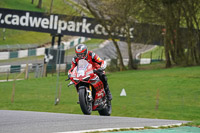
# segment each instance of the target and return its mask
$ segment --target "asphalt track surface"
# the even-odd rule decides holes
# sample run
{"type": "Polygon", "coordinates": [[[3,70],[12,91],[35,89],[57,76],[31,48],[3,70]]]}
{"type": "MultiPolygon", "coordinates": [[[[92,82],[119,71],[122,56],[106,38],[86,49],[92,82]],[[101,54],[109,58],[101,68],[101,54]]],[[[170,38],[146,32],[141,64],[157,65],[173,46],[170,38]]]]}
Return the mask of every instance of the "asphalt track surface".
{"type": "Polygon", "coordinates": [[[79,132],[89,130],[117,129],[122,128],[146,127],[153,126],[172,125],[174,124],[187,123],[187,121],[170,120],[156,119],[135,118],[125,117],[104,116],[86,115],[77,115],[73,114],[55,113],[38,112],[26,111],[18,111],[0,110],[0,133],[46,133],[75,132],[79,132]]]}

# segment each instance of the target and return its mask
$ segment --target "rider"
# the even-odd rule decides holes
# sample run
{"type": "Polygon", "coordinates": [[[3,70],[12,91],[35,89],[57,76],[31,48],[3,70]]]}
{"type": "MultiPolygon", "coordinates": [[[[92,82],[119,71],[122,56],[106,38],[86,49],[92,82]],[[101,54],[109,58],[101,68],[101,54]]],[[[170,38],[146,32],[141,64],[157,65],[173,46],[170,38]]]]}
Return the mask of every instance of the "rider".
{"type": "Polygon", "coordinates": [[[68,77],[71,77],[71,74],[73,70],[77,65],[77,64],[80,59],[84,59],[88,61],[91,65],[92,63],[93,69],[94,69],[98,70],[96,71],[98,72],[96,72],[102,82],[103,82],[105,90],[108,100],[112,100],[112,96],[110,90],[109,91],[109,86],[107,82],[107,78],[105,74],[106,62],[99,57],[98,55],[91,51],[88,51],[87,46],[84,44],[80,44],[75,47],[76,56],[72,58],[72,67],[68,72],[68,77]]]}

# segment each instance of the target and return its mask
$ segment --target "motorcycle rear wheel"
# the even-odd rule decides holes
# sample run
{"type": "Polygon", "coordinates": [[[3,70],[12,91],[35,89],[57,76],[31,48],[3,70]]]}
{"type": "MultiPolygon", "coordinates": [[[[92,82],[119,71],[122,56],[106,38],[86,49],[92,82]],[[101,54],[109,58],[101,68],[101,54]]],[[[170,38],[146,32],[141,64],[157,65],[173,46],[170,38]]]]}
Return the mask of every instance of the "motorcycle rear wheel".
{"type": "Polygon", "coordinates": [[[92,102],[90,101],[88,101],[88,96],[85,90],[86,89],[80,89],[79,92],[79,100],[81,109],[83,113],[83,114],[88,115],[90,115],[92,111],[92,102]]]}
{"type": "Polygon", "coordinates": [[[110,116],[112,111],[111,101],[107,101],[107,104],[105,108],[101,110],[98,111],[101,116],[110,116]]]}

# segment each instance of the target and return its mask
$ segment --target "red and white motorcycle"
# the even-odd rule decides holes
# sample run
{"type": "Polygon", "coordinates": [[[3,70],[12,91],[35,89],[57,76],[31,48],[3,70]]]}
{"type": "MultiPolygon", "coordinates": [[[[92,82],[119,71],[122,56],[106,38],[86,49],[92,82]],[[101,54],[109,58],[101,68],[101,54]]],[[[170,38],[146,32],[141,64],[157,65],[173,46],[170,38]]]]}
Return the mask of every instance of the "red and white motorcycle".
{"type": "Polygon", "coordinates": [[[111,115],[112,108],[111,105],[111,101],[107,100],[106,94],[104,88],[103,82],[100,79],[96,73],[96,70],[93,70],[92,65],[93,64],[88,63],[88,61],[82,59],[78,61],[78,64],[74,69],[71,74],[70,80],[72,81],[67,85],[69,86],[73,84],[74,84],[79,95],[79,102],[82,112],[86,115],[90,115],[92,111],[98,111],[100,115],[109,116],[111,115]]]}

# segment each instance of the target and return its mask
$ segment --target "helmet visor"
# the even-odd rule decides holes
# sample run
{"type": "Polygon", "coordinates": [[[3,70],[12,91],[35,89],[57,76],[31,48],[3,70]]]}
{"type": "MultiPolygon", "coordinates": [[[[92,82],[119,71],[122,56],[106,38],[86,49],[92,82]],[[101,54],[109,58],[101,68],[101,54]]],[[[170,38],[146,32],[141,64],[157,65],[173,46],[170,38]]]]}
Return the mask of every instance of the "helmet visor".
{"type": "Polygon", "coordinates": [[[80,59],[84,58],[85,57],[85,53],[77,53],[77,57],[80,59]]]}

